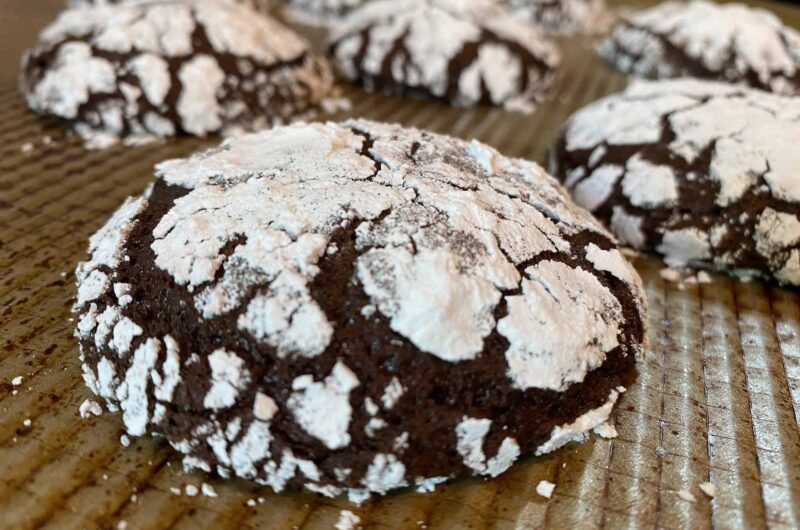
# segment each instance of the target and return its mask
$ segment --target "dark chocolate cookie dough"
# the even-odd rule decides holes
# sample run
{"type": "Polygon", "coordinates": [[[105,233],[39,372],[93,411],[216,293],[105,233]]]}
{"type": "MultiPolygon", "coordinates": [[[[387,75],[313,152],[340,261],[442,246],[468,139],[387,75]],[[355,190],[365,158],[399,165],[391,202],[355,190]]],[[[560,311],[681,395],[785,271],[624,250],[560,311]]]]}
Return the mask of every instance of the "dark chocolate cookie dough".
{"type": "Polygon", "coordinates": [[[295,125],[228,140],[217,149],[157,166],[157,183],[142,196],[129,199],[90,241],[90,260],[78,268],[77,329],[86,383],[111,406],[120,408],[129,434],[160,433],[185,456],[186,466],[253,479],[279,490],[299,485],[332,497],[346,491],[354,501],[407,485],[427,490],[452,476],[501,474],[522,454],[549,452],[604,423],[646,343],[645,301],[638,277],[602,226],[570,201],[563,189],[534,163],[505,158],[489,147],[421,131],[364,121],[295,125]]]}
{"type": "Polygon", "coordinates": [[[800,33],[784,24],[776,15],[768,11],[739,4],[719,4],[702,0],[687,2],[667,2],[628,17],[599,48],[600,55],[622,72],[648,78],[693,77],[731,82],[786,95],[800,95],[800,33]]]}
{"type": "Polygon", "coordinates": [[[788,284],[800,284],[800,150],[796,147],[800,134],[800,100],[727,84],[690,80],[637,82],[624,92],[591,104],[572,116],[552,154],[551,171],[567,185],[577,203],[588,209],[607,224],[623,243],[661,253],[669,265],[707,267],[744,274],[771,277],[788,284]]]}
{"type": "Polygon", "coordinates": [[[306,42],[287,28],[244,5],[231,2],[166,0],[105,6],[78,7],[64,11],[57,20],[42,32],[38,45],[26,53],[23,62],[22,85],[29,105],[35,112],[54,115],[70,122],[88,139],[100,143],[122,137],[135,139],[170,136],[183,133],[201,136],[230,129],[257,129],[294,118],[315,108],[332,88],[332,76],[326,62],[311,51],[306,42]]]}
{"type": "Polygon", "coordinates": [[[518,20],[491,0],[374,0],[357,9],[334,30],[331,41],[331,52],[343,76],[371,91],[383,91],[394,95],[440,99],[458,106],[472,106],[480,103],[503,106],[508,109],[530,111],[543,97],[552,79],[559,60],[556,50],[537,30],[518,20]]]}

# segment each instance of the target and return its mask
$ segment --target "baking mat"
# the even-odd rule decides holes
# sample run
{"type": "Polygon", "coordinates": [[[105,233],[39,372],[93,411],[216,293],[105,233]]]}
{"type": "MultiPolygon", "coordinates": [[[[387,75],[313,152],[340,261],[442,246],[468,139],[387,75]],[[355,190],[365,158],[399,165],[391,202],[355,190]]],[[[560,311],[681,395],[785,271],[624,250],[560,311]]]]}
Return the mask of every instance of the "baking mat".
{"type": "MultiPolygon", "coordinates": [[[[32,42],[39,27],[53,17],[60,1],[0,0],[0,309],[0,528],[254,529],[333,528],[343,510],[352,510],[367,529],[685,528],[800,528],[800,299],[798,292],[713,275],[713,283],[679,287],[660,278],[661,262],[641,257],[634,262],[644,278],[650,305],[651,346],[637,380],[619,404],[614,420],[620,437],[610,440],[596,438],[540,458],[526,458],[496,480],[460,480],[426,495],[399,493],[360,507],[302,492],[276,495],[247,481],[223,481],[198,474],[184,475],[176,455],[159,439],[136,439],[128,449],[121,446],[122,422],[114,413],[82,421],[77,406],[91,394],[82,383],[70,316],[76,262],[85,258],[86,241],[127,195],[139,193],[152,178],[151,165],[164,158],[180,156],[217,141],[184,139],[136,148],[87,152],[57,124],[27,112],[14,84],[20,50],[32,42]],[[185,486],[205,483],[212,485],[218,497],[185,495],[185,486]],[[557,484],[551,500],[538,496],[534,490],[541,479],[557,484]],[[712,501],[697,488],[702,482],[714,482],[718,492],[712,501]]],[[[465,111],[433,103],[402,101],[344,88],[355,105],[349,114],[402,123],[485,141],[507,154],[542,161],[561,123],[579,106],[622,87],[626,81],[595,59],[588,39],[571,39],[565,47],[564,63],[551,100],[530,117],[487,108],[465,111]]],[[[800,26],[800,9],[772,5],[791,25],[800,26]]]]}

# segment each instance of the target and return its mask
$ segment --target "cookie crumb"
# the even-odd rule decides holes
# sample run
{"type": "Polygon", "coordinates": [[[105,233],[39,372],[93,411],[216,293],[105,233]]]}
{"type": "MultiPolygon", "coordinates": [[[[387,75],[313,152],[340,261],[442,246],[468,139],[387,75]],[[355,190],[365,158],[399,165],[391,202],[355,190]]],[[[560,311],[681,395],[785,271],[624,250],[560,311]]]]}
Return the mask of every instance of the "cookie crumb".
{"type": "Polygon", "coordinates": [[[206,483],[202,483],[201,488],[202,494],[207,497],[211,497],[214,498],[218,496],[215,490],[211,485],[206,483]]]}
{"type": "Polygon", "coordinates": [[[717,490],[716,486],[710,482],[704,482],[699,485],[699,489],[707,496],[713,498],[716,496],[717,490]]]}
{"type": "Polygon", "coordinates": [[[712,283],[712,279],[710,275],[710,274],[705,271],[699,271],[697,274],[697,279],[698,283],[703,284],[708,284],[712,283]]]}
{"type": "Polygon", "coordinates": [[[641,254],[640,252],[632,248],[628,247],[622,247],[621,246],[620,251],[626,258],[633,259],[638,258],[642,255],[641,254]]]}
{"type": "Polygon", "coordinates": [[[689,492],[685,490],[679,490],[676,494],[682,499],[689,502],[696,502],[696,499],[694,495],[689,492]]]}
{"type": "Polygon", "coordinates": [[[663,268],[659,273],[661,278],[669,282],[673,283],[677,283],[681,282],[682,278],[681,272],[675,269],[669,268],[663,268]]]}
{"type": "Polygon", "coordinates": [[[537,494],[548,499],[551,498],[553,492],[555,488],[555,484],[545,480],[541,480],[536,487],[537,494]]]}
{"type": "Polygon", "coordinates": [[[617,438],[618,434],[614,426],[608,423],[609,422],[605,422],[594,428],[594,432],[603,438],[610,439],[617,438]]]}
{"type": "Polygon", "coordinates": [[[353,530],[358,527],[361,520],[357,515],[352,512],[348,510],[343,510],[340,514],[339,519],[335,525],[336,530],[353,530]]]}
{"type": "Polygon", "coordinates": [[[320,106],[323,112],[327,114],[334,114],[340,112],[348,112],[352,110],[353,106],[351,100],[345,97],[331,97],[323,99],[320,103],[320,106]]]}
{"type": "Polygon", "coordinates": [[[103,410],[100,404],[93,400],[88,398],[83,401],[79,407],[79,413],[81,418],[85,419],[91,416],[100,416],[103,414],[103,410]]]}

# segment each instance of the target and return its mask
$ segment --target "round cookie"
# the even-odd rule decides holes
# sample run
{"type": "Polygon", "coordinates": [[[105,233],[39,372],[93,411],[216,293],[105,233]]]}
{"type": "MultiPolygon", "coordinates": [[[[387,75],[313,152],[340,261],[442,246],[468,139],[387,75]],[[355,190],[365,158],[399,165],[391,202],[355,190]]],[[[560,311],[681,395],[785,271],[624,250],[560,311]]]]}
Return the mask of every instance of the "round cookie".
{"type": "Polygon", "coordinates": [[[64,11],[41,35],[39,44],[24,56],[22,86],[29,106],[38,113],[54,115],[67,121],[92,142],[100,144],[123,137],[130,140],[186,134],[201,136],[233,129],[257,129],[301,116],[315,109],[332,90],[332,74],[326,61],[312,52],[305,40],[275,21],[245,6],[226,1],[195,1],[167,0],[106,6],[80,7],[64,11]]]}
{"type": "Polygon", "coordinates": [[[572,116],[551,155],[551,171],[568,186],[575,200],[608,224],[621,241],[639,249],[651,249],[663,255],[669,265],[704,267],[774,278],[783,283],[800,285],[800,152],[796,147],[800,132],[800,100],[733,85],[688,79],[668,81],[639,81],[625,91],[592,104],[572,116]]]}
{"type": "Polygon", "coordinates": [[[408,485],[428,491],[441,481],[464,475],[498,476],[522,454],[541,454],[583,437],[607,418],[643,350],[646,336],[645,301],[639,278],[608,233],[535,163],[506,158],[485,145],[369,121],[351,121],[340,124],[299,124],[228,140],[215,150],[158,165],[156,184],[140,197],[129,199],[90,240],[90,260],[78,267],[77,326],[86,383],[114,409],[120,407],[129,435],[158,432],[185,456],[186,466],[253,479],[279,490],[298,484],[331,497],[346,491],[354,501],[408,485]]]}
{"type": "Polygon", "coordinates": [[[605,31],[609,26],[612,18],[604,0],[496,0],[501,4],[505,6],[517,17],[547,32],[559,34],[590,33],[599,33],[605,31]]]}
{"type": "Polygon", "coordinates": [[[490,0],[375,0],[353,12],[333,33],[331,51],[341,72],[348,80],[356,82],[371,91],[383,91],[395,95],[441,99],[458,106],[471,106],[481,103],[503,106],[508,109],[530,111],[536,102],[541,100],[553,77],[558,60],[557,51],[537,31],[514,17],[490,0]]]}
{"type": "Polygon", "coordinates": [[[628,17],[598,49],[600,55],[622,72],[648,78],[692,77],[725,81],[786,95],[800,94],[800,32],[786,26],[771,12],[738,4],[721,5],[703,0],[694,0],[688,3],[667,2],[628,17]]]}

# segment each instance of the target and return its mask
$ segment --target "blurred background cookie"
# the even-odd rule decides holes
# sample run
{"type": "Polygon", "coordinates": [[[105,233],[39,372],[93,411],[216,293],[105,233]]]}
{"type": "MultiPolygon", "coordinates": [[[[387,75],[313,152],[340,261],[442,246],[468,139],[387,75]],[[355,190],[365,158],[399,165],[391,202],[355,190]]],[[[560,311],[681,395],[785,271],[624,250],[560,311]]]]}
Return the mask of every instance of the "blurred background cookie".
{"type": "Polygon", "coordinates": [[[622,72],[648,78],[697,77],[744,84],[757,88],[787,95],[800,94],[800,33],[793,28],[785,26],[777,16],[768,11],[739,4],[718,4],[703,0],[694,0],[690,2],[667,2],[629,16],[599,48],[600,55],[622,72]]]}
{"type": "Polygon", "coordinates": [[[281,24],[243,4],[228,1],[162,1],[67,9],[41,33],[38,45],[24,54],[22,84],[28,105],[36,112],[61,117],[94,144],[103,145],[121,138],[132,141],[186,134],[200,136],[232,129],[256,129],[296,118],[315,109],[330,92],[334,82],[327,62],[312,51],[306,41],[281,24]]]}
{"type": "Polygon", "coordinates": [[[490,0],[374,0],[355,11],[332,32],[330,49],[338,69],[343,76],[370,91],[379,91],[406,97],[440,99],[457,106],[472,106],[480,103],[501,106],[509,110],[531,111],[544,96],[552,80],[559,61],[559,55],[551,43],[529,25],[516,19],[490,0]]]}
{"type": "Polygon", "coordinates": [[[549,32],[560,34],[587,33],[599,33],[605,31],[610,26],[613,17],[604,0],[496,0],[500,5],[507,7],[512,14],[540,29],[549,32]]]}
{"type": "Polygon", "coordinates": [[[551,154],[551,171],[567,185],[576,201],[607,223],[624,244],[661,253],[669,265],[708,267],[748,276],[755,274],[790,284],[800,284],[800,151],[796,146],[800,133],[800,103],[798,99],[720,83],[691,80],[637,82],[622,93],[598,101],[577,112],[568,122],[560,139],[551,154]]]}

